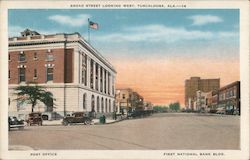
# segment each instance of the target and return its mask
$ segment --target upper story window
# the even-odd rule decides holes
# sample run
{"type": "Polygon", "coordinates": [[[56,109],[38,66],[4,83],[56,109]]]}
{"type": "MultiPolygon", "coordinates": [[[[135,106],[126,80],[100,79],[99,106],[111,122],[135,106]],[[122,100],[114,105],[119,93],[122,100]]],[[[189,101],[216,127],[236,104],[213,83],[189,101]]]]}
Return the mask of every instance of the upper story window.
{"type": "Polygon", "coordinates": [[[25,68],[19,68],[19,82],[25,82],[25,68]]]}
{"type": "Polygon", "coordinates": [[[10,55],[9,53],[8,55],[8,60],[10,61],[11,60],[10,55]]]}
{"type": "Polygon", "coordinates": [[[25,53],[24,52],[20,52],[19,57],[19,61],[25,61],[26,59],[25,53]]]}
{"type": "Polygon", "coordinates": [[[53,68],[47,68],[47,81],[53,81],[53,68]]]}
{"type": "Polygon", "coordinates": [[[34,69],[34,77],[32,78],[37,78],[37,69],[34,69]]]}
{"type": "Polygon", "coordinates": [[[54,56],[51,54],[47,54],[46,60],[49,61],[53,61],[54,60],[54,56]]]}
{"type": "Polygon", "coordinates": [[[47,52],[46,60],[49,61],[53,61],[54,59],[54,55],[52,54],[52,50],[48,49],[47,52]]]}
{"type": "Polygon", "coordinates": [[[34,52],[34,60],[37,60],[39,58],[37,56],[37,52],[34,52]]]}

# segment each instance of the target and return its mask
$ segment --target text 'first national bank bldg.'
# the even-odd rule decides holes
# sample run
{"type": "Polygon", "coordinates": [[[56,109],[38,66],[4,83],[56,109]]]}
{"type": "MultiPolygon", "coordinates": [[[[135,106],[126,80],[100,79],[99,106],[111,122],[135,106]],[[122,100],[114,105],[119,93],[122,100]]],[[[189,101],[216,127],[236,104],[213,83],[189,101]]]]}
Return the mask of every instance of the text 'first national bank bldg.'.
{"type": "Polygon", "coordinates": [[[9,114],[21,117],[26,115],[31,112],[31,105],[27,104],[21,104],[15,100],[17,98],[14,92],[14,88],[20,85],[26,85],[27,82],[34,82],[44,87],[49,91],[53,93],[53,98],[57,99],[52,103],[55,108],[47,107],[40,103],[33,110],[45,113],[56,112],[63,116],[66,114],[77,111],[94,111],[101,114],[107,114],[115,111],[115,80],[116,72],[113,66],[97,51],[88,43],[83,39],[79,33],[65,34],[41,35],[35,31],[30,31],[28,29],[21,33],[22,36],[18,37],[9,38],[9,114]]]}

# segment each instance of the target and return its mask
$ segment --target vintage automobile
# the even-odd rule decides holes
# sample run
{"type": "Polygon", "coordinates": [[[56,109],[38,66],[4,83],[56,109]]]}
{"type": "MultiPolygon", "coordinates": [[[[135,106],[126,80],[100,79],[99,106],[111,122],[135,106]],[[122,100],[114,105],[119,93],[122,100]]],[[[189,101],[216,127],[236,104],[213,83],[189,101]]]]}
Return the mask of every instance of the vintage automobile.
{"type": "Polygon", "coordinates": [[[73,115],[69,115],[63,118],[62,124],[66,126],[67,125],[71,124],[82,123],[86,125],[88,125],[92,123],[92,118],[90,114],[89,113],[81,112],[75,112],[73,113],[71,114],[73,115]]]}
{"type": "Polygon", "coordinates": [[[220,107],[216,109],[216,111],[217,109],[216,114],[226,114],[226,112],[225,108],[221,107],[220,107]]]}
{"type": "Polygon", "coordinates": [[[8,122],[9,130],[12,128],[24,129],[25,124],[24,126],[24,120],[19,120],[17,117],[11,116],[8,117],[8,122]]]}
{"type": "Polygon", "coordinates": [[[43,121],[42,116],[43,115],[39,112],[32,112],[34,113],[30,113],[28,116],[27,121],[26,119],[27,125],[31,126],[32,125],[37,125],[42,126],[43,121]]]}

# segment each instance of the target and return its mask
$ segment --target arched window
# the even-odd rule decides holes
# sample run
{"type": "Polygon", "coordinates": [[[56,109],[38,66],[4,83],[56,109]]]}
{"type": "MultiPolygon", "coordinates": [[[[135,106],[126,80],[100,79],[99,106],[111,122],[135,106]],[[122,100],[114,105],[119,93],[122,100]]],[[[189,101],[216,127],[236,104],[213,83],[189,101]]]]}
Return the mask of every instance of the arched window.
{"type": "Polygon", "coordinates": [[[99,95],[97,98],[97,113],[101,112],[100,111],[100,106],[99,95]]]}
{"type": "Polygon", "coordinates": [[[109,98],[109,112],[111,112],[111,100],[109,98]]]}
{"type": "Polygon", "coordinates": [[[101,110],[102,114],[104,111],[104,102],[102,101],[104,101],[102,96],[101,103],[101,110]]]}
{"type": "Polygon", "coordinates": [[[91,111],[95,111],[95,99],[94,95],[92,95],[91,100],[91,111]]]}
{"type": "Polygon", "coordinates": [[[107,105],[108,102],[106,97],[105,102],[105,112],[108,112],[107,107],[108,109],[108,103],[107,105]]]}
{"type": "Polygon", "coordinates": [[[113,99],[113,112],[117,112],[116,111],[115,101],[113,99]]]}
{"type": "Polygon", "coordinates": [[[83,102],[82,100],[83,106],[84,111],[86,108],[86,93],[84,93],[83,96],[83,102]]]}

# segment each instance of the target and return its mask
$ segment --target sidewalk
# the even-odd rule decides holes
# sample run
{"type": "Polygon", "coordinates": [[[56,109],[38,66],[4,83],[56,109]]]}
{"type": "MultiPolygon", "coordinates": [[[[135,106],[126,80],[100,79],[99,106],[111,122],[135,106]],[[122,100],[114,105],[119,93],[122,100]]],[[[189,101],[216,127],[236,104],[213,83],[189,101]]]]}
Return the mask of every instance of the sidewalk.
{"type": "MultiPolygon", "coordinates": [[[[44,120],[43,122],[43,126],[58,126],[62,125],[62,121],[64,120],[60,119],[62,120],[51,120],[53,121],[48,120],[44,120]]],[[[110,119],[106,119],[106,123],[104,124],[110,124],[118,122],[126,119],[125,117],[121,117],[119,118],[115,119],[117,120],[110,119]]],[[[93,119],[92,121],[94,122],[91,124],[98,125],[103,125],[99,123],[99,119],[93,119]]]]}

